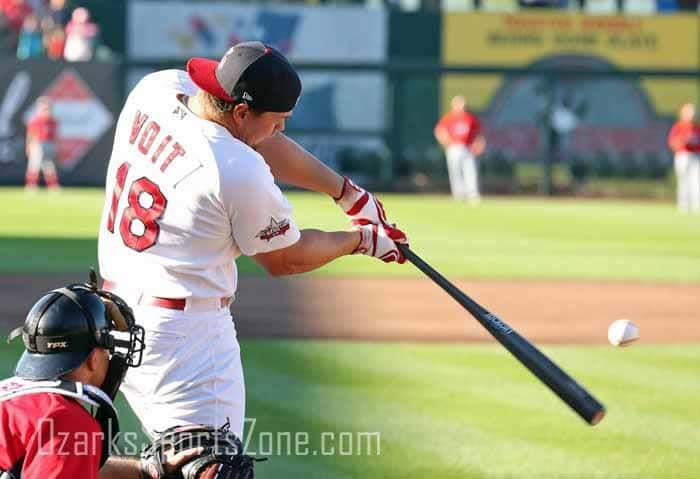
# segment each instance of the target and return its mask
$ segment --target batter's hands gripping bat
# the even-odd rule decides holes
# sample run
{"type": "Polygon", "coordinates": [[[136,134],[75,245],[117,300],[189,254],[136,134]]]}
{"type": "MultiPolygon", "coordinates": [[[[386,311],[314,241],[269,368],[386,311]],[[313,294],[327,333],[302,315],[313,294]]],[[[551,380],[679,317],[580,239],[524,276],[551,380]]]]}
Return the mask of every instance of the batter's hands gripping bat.
{"type": "Polygon", "coordinates": [[[424,261],[404,244],[397,245],[406,258],[457,301],[477,319],[489,332],[495,338],[535,375],[588,423],[592,425],[598,424],[605,415],[605,407],[584,388],[526,339],[509,326],[469,297],[424,261]]]}

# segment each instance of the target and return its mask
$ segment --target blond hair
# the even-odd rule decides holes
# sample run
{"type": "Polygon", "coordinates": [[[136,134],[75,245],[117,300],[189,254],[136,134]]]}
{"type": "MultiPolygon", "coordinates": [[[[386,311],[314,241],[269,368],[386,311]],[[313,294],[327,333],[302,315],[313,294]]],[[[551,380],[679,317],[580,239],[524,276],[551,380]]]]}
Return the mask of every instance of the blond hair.
{"type": "Polygon", "coordinates": [[[196,97],[205,115],[206,115],[212,118],[219,119],[228,114],[232,111],[236,104],[237,103],[226,101],[214,96],[207,92],[200,89],[197,93],[196,97]]]}

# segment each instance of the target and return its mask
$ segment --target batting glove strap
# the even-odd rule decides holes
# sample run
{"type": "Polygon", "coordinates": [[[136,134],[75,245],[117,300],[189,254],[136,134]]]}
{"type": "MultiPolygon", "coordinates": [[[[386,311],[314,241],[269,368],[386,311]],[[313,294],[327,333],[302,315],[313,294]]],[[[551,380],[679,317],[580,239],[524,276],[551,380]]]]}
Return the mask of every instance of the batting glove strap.
{"type": "Polygon", "coordinates": [[[385,226],[390,226],[387,220],[386,214],[382,204],[375,196],[354,183],[346,176],[340,198],[335,198],[336,203],[350,219],[353,225],[373,223],[385,226]]]}
{"type": "Polygon", "coordinates": [[[362,254],[378,258],[385,262],[396,262],[403,264],[406,260],[404,256],[398,248],[396,242],[408,244],[408,239],[402,231],[395,227],[372,224],[367,224],[363,225],[356,225],[355,229],[361,232],[361,241],[353,254],[362,254]]]}

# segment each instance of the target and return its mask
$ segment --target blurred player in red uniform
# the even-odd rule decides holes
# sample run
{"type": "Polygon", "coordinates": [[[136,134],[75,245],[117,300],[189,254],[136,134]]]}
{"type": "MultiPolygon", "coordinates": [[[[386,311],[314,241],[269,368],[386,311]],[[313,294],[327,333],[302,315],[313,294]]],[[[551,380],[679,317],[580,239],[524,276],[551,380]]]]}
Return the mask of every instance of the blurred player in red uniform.
{"type": "Polygon", "coordinates": [[[695,106],[691,103],[686,103],[680,108],[678,121],[673,126],[668,135],[668,143],[674,154],[674,165],[677,176],[677,189],[678,207],[680,211],[685,213],[692,212],[700,213],[700,127],[695,106]]]}
{"type": "Polygon", "coordinates": [[[480,195],[478,183],[478,171],[476,159],[485,149],[486,143],[480,132],[481,127],[478,118],[467,110],[464,97],[455,95],[451,102],[451,110],[440,119],[434,130],[435,138],[445,150],[451,190],[454,199],[476,202],[480,201],[480,195]]]}
{"type": "Polygon", "coordinates": [[[42,97],[37,100],[37,113],[29,120],[27,128],[26,152],[28,161],[25,180],[25,184],[28,189],[34,189],[38,186],[40,170],[42,171],[48,188],[55,189],[59,187],[58,178],[55,165],[56,151],[56,144],[58,124],[52,113],[50,100],[46,97],[42,97]]]}

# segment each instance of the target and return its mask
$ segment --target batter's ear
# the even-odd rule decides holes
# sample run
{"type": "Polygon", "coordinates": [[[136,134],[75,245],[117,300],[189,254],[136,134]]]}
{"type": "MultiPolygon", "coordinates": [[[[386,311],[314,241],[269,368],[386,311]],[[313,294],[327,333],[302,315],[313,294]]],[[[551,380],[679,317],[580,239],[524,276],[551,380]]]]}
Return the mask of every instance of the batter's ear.
{"type": "Polygon", "coordinates": [[[232,114],[235,120],[240,121],[244,120],[251,114],[251,110],[248,104],[244,102],[240,102],[233,107],[232,114]]]}

